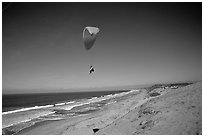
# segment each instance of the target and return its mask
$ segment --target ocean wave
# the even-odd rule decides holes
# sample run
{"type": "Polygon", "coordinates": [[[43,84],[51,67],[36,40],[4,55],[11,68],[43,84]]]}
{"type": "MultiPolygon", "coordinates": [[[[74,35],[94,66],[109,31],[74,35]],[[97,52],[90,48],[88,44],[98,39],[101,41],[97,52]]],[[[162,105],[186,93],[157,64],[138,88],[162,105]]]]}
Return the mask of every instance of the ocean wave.
{"type": "Polygon", "coordinates": [[[93,100],[99,98],[97,97],[93,97],[90,99],[88,100],[93,100]]]}
{"type": "Polygon", "coordinates": [[[75,103],[75,101],[70,101],[68,102],[59,103],[52,105],[53,104],[42,106],[37,106],[25,108],[18,109],[5,112],[2,112],[2,115],[10,114],[20,112],[32,110],[37,109],[47,108],[51,107],[64,105],[71,104],[75,103]]]}
{"type": "Polygon", "coordinates": [[[76,102],[74,101],[69,101],[71,102],[66,102],[66,104],[71,104],[76,102]]]}
{"type": "Polygon", "coordinates": [[[45,108],[52,107],[55,105],[47,105],[43,106],[37,106],[33,107],[23,108],[15,110],[4,112],[3,111],[2,115],[14,113],[25,111],[31,110],[45,108]]]}
{"type": "Polygon", "coordinates": [[[9,118],[5,119],[3,117],[2,121],[3,119],[2,124],[2,128],[10,127],[11,126],[26,122],[28,122],[34,119],[38,118],[42,116],[44,116],[55,113],[56,112],[48,111],[46,112],[41,112],[33,114],[32,114],[25,116],[23,115],[19,117],[20,116],[16,116],[18,118],[15,118],[15,116],[9,118]]]}
{"type": "Polygon", "coordinates": [[[57,104],[53,105],[55,106],[65,105],[67,103],[59,103],[57,104]]]}
{"type": "Polygon", "coordinates": [[[54,106],[59,106],[64,105],[71,104],[75,103],[75,101],[71,101],[69,102],[65,102],[54,104],[54,106]]]}
{"type": "Polygon", "coordinates": [[[74,108],[74,107],[81,106],[86,104],[90,104],[88,102],[86,103],[82,103],[76,104],[71,106],[65,107],[65,110],[70,110],[74,108]]]}

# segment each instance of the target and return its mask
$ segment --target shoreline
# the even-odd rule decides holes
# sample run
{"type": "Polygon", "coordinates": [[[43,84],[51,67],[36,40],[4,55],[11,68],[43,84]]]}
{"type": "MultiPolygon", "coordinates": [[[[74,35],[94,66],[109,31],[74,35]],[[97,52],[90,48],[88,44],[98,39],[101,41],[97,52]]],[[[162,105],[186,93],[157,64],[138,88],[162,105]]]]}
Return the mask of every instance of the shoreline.
{"type": "MultiPolygon", "coordinates": [[[[33,125],[36,121],[36,123],[42,121],[49,120],[49,119],[54,121],[57,119],[64,119],[64,118],[76,116],[94,112],[95,111],[99,110],[101,106],[105,105],[107,102],[110,103],[113,96],[120,96],[125,94],[129,92],[131,90],[126,90],[125,92],[121,92],[125,90],[120,90],[122,91],[117,91],[113,92],[116,94],[111,94],[111,95],[106,92],[102,93],[105,95],[101,96],[102,92],[100,92],[100,96],[96,97],[92,95],[88,95],[91,97],[81,99],[79,100],[71,101],[64,103],[58,103],[55,105],[38,106],[32,107],[17,110],[13,110],[17,113],[13,113],[7,112],[5,112],[10,114],[8,114],[2,115],[3,122],[2,125],[2,130],[3,134],[12,134],[18,132],[22,129],[26,128],[31,125],[33,125]]],[[[95,93],[94,95],[98,94],[99,93],[95,93]]],[[[111,93],[114,91],[110,91],[111,93]]]]}
{"type": "MultiPolygon", "coordinates": [[[[111,110],[112,110],[111,114],[114,118],[115,112],[114,114],[113,110],[117,110],[118,111],[121,107],[122,106],[124,106],[124,103],[121,102],[127,101],[125,96],[120,97],[122,98],[116,99],[115,103],[111,103],[104,106],[99,110],[95,112],[88,114],[84,116],[83,115],[65,119],[63,120],[47,122],[43,122],[42,124],[38,123],[38,125],[32,126],[17,133],[18,134],[37,134],[35,133],[43,134],[55,134],[55,133],[48,131],[49,132],[45,131],[39,132],[39,129],[44,127],[44,128],[48,127],[48,129],[52,129],[50,127],[54,126],[52,125],[58,126],[56,125],[61,125],[61,129],[62,127],[63,129],[62,125],[68,126],[72,126],[76,124],[77,122],[78,121],[82,123],[84,121],[93,119],[92,120],[93,123],[94,118],[100,117],[104,115],[111,110]],[[116,104],[120,104],[120,106],[119,106],[116,104]],[[114,109],[112,109],[116,107],[118,108],[114,109]],[[65,124],[66,123],[68,124],[65,124]],[[38,130],[38,133],[37,132],[38,130]]],[[[110,121],[106,121],[106,126],[108,123],[110,124],[112,120],[110,121]]],[[[138,91],[134,92],[136,93],[129,93],[132,94],[138,94],[138,91]]],[[[125,112],[121,111],[121,115],[125,112]]],[[[57,133],[59,133],[58,129],[56,132],[57,133]]],[[[110,114],[109,112],[108,115],[110,114]]],[[[129,94],[128,96],[130,96],[129,94]]],[[[64,132],[63,134],[65,134],[64,132]]],[[[130,102],[129,103],[130,105],[130,102]]],[[[126,111],[127,113],[127,110],[126,111]]]]}
{"type": "Polygon", "coordinates": [[[160,134],[164,135],[175,134],[202,134],[202,91],[202,85],[201,81],[196,83],[181,87],[172,89],[156,88],[151,90],[143,89],[139,90],[139,92],[133,92],[126,96],[122,96],[115,100],[114,103],[111,103],[104,106],[99,110],[88,114],[56,121],[46,121],[40,122],[28,128],[24,129],[17,133],[17,135],[83,135],[97,134],[98,135],[119,135],[140,134],[138,135],[147,134],[160,134]]]}

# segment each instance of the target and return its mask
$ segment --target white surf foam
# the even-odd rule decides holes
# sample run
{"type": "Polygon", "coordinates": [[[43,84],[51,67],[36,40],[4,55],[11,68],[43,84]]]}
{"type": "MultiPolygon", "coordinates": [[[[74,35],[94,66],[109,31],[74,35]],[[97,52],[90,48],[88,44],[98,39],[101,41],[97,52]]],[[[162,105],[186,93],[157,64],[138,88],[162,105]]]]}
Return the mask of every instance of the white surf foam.
{"type": "Polygon", "coordinates": [[[75,103],[75,101],[71,101],[69,102],[64,102],[55,104],[55,106],[59,106],[64,105],[71,104],[75,103]]]}
{"type": "Polygon", "coordinates": [[[15,110],[4,112],[3,111],[2,115],[14,113],[25,111],[31,110],[45,108],[52,107],[55,105],[47,105],[45,106],[38,106],[26,108],[22,108],[22,109],[15,110]]]}
{"type": "MultiPolygon", "coordinates": [[[[13,110],[5,112],[2,112],[2,115],[10,114],[20,112],[32,110],[46,108],[53,107],[54,105],[46,105],[44,106],[37,106],[25,108],[17,109],[18,110],[13,110]]],[[[74,101],[71,101],[67,102],[59,103],[55,104],[55,106],[65,105],[68,104],[72,104],[76,102],[74,101]]]]}
{"type": "Polygon", "coordinates": [[[9,115],[11,116],[7,115],[2,116],[2,128],[3,128],[15,125],[23,122],[27,122],[39,117],[44,116],[55,113],[56,112],[48,111],[40,111],[36,112],[30,112],[26,114],[23,111],[23,114],[14,114],[16,113],[9,115]]]}

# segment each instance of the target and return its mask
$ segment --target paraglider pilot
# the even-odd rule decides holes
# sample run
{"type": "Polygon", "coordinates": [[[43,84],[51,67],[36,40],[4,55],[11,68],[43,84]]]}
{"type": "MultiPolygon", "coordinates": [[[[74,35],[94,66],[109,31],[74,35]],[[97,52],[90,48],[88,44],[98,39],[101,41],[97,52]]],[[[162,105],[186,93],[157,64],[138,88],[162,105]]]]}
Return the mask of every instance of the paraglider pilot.
{"type": "Polygon", "coordinates": [[[90,74],[94,72],[95,71],[93,67],[94,66],[90,66],[90,73],[89,71],[90,74]]]}
{"type": "MultiPolygon", "coordinates": [[[[92,27],[88,26],[84,28],[83,33],[83,40],[85,48],[88,52],[89,49],[90,51],[91,49],[92,48],[97,37],[97,35],[99,32],[100,31],[99,28],[95,27],[92,27]]],[[[93,66],[90,66],[89,74],[92,74],[95,70],[93,66]]]]}

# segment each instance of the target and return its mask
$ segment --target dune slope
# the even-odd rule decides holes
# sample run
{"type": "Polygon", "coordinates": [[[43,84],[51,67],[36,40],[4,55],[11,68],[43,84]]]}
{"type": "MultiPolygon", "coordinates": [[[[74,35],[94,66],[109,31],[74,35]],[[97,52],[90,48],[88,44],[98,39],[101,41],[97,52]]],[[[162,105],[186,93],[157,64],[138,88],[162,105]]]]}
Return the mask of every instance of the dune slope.
{"type": "Polygon", "coordinates": [[[155,92],[165,93],[164,94],[153,98],[150,98],[147,102],[136,108],[122,118],[111,125],[97,132],[97,134],[105,134],[109,135],[114,134],[157,134],[168,135],[175,134],[173,135],[185,134],[189,135],[190,134],[202,134],[202,83],[200,82],[195,84],[190,85],[176,89],[165,89],[163,90],[159,89],[155,89],[154,93],[155,92]]]}

